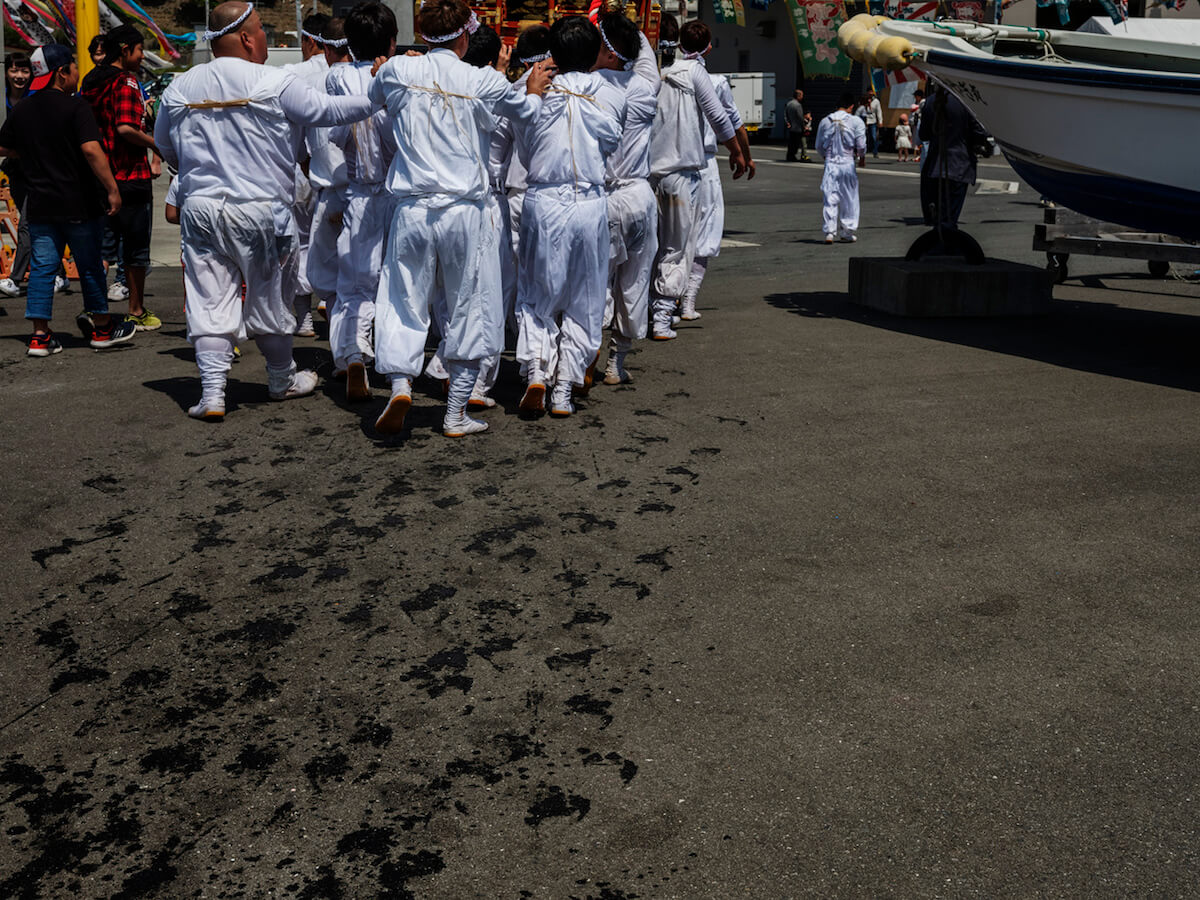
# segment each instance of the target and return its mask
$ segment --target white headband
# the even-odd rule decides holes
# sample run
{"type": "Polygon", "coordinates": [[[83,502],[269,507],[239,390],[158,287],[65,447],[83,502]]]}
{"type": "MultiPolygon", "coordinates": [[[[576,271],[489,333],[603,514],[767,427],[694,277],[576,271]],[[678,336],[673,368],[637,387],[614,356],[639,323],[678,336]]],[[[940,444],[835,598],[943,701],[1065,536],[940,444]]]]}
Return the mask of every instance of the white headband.
{"type": "Polygon", "coordinates": [[[629,59],[617,51],[608,38],[606,33],[601,24],[598,28],[604,44],[607,48],[618,60],[624,64],[630,63],[629,59]]]}
{"type": "Polygon", "coordinates": [[[223,28],[215,31],[209,29],[203,33],[202,38],[207,44],[219,38],[236,31],[248,18],[254,10],[254,3],[248,3],[246,9],[240,17],[223,28]]]}
{"type": "Polygon", "coordinates": [[[475,12],[472,11],[468,20],[461,28],[449,34],[435,37],[428,36],[422,33],[420,36],[426,44],[444,44],[454,40],[461,36],[464,32],[470,34],[474,34],[480,24],[475,12]]]}
{"type": "Polygon", "coordinates": [[[336,39],[338,40],[328,39],[322,39],[322,43],[327,46],[337,48],[343,48],[348,46],[348,38],[336,39]]]}
{"type": "Polygon", "coordinates": [[[524,65],[528,66],[545,60],[550,58],[551,54],[547,51],[542,53],[527,57],[520,57],[519,62],[524,65]]]}
{"type": "Polygon", "coordinates": [[[658,41],[658,47],[661,49],[668,49],[673,48],[678,46],[678,41],[662,40],[658,41]]]}
{"type": "Polygon", "coordinates": [[[710,42],[704,50],[696,52],[686,52],[682,55],[685,60],[692,60],[701,58],[705,54],[712,48],[712,44],[710,42]]]}
{"type": "Polygon", "coordinates": [[[325,45],[329,43],[326,39],[319,35],[314,34],[302,29],[300,33],[302,37],[306,37],[313,41],[319,45],[325,45]]]}

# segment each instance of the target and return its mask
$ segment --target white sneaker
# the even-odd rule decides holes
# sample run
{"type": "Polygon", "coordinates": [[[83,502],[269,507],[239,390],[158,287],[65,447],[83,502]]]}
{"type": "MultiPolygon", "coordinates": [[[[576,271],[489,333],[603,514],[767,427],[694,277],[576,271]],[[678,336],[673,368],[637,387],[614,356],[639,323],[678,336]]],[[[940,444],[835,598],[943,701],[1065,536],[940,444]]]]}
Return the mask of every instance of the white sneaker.
{"type": "Polygon", "coordinates": [[[691,296],[686,296],[683,298],[681,314],[680,318],[685,321],[693,321],[701,318],[702,313],[697,312],[695,306],[696,298],[691,296]]]}
{"type": "Polygon", "coordinates": [[[395,378],[392,383],[392,393],[388,403],[383,412],[376,421],[375,430],[381,434],[397,434],[402,431],[405,418],[412,402],[411,391],[411,381],[407,378],[395,378]]]}
{"type": "Polygon", "coordinates": [[[658,341],[665,341],[677,338],[677,333],[673,328],[660,326],[656,324],[653,329],[652,335],[652,339],[658,341]]]}
{"type": "Polygon", "coordinates": [[[316,334],[313,321],[312,312],[307,312],[298,324],[294,334],[303,337],[314,337],[316,334]]]}
{"type": "Polygon", "coordinates": [[[292,373],[288,386],[283,391],[270,391],[269,396],[274,400],[281,401],[306,396],[314,391],[318,382],[318,377],[313,370],[302,370],[292,373]]]}
{"type": "Polygon", "coordinates": [[[468,401],[467,409],[490,409],[496,407],[496,401],[486,394],[481,391],[477,388],[472,393],[468,401]]]}
{"type": "Polygon", "coordinates": [[[604,378],[604,383],[608,385],[615,385],[632,382],[632,378],[624,367],[624,353],[612,353],[608,359],[606,366],[604,378]]]}
{"type": "Polygon", "coordinates": [[[519,404],[519,412],[525,415],[539,415],[545,411],[546,380],[544,374],[536,369],[528,373],[528,381],[526,389],[519,404]]]}
{"type": "Polygon", "coordinates": [[[435,352],[428,362],[425,369],[424,374],[434,380],[445,381],[449,379],[449,374],[442,361],[435,352]]]}
{"type": "Polygon", "coordinates": [[[20,293],[20,287],[10,278],[4,278],[0,280],[0,293],[10,297],[17,297],[20,293]]]}
{"type": "Polygon", "coordinates": [[[857,241],[857,237],[853,234],[844,235],[839,238],[840,242],[849,243],[853,243],[857,241]]]}
{"type": "Polygon", "coordinates": [[[487,422],[474,419],[467,416],[464,411],[458,418],[453,419],[448,415],[444,418],[443,425],[444,436],[458,438],[470,434],[483,432],[488,430],[489,426],[487,422]]]}
{"type": "Polygon", "coordinates": [[[225,415],[225,404],[223,398],[219,399],[213,398],[206,399],[202,397],[200,403],[188,409],[188,415],[194,418],[207,421],[222,421],[225,415]]]}
{"type": "Polygon", "coordinates": [[[127,286],[118,282],[114,282],[108,289],[107,295],[107,299],[111,301],[124,301],[129,299],[129,290],[127,286]]]}
{"type": "Polygon", "coordinates": [[[824,243],[828,245],[829,244],[833,244],[835,241],[835,234],[829,233],[824,235],[824,243]]]}
{"type": "Polygon", "coordinates": [[[567,417],[576,411],[572,401],[572,385],[568,382],[560,381],[555,384],[551,398],[549,414],[556,417],[567,417]]]}
{"type": "Polygon", "coordinates": [[[58,293],[67,292],[70,287],[70,281],[66,278],[62,276],[56,276],[54,283],[54,293],[58,293]]]}

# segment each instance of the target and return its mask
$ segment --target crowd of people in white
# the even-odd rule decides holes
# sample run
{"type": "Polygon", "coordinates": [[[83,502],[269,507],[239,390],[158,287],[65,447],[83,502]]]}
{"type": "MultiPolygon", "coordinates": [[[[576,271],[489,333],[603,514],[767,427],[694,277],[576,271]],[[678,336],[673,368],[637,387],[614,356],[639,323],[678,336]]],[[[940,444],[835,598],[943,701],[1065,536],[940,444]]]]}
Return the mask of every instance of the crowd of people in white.
{"type": "Polygon", "coordinates": [[[271,397],[284,400],[314,391],[317,375],[296,369],[292,334],[312,334],[310,295],[324,306],[335,367],[352,402],[370,398],[367,365],[390,381],[391,396],[375,427],[382,435],[400,432],[412,401],[412,381],[424,372],[447,384],[444,434],[456,437],[487,430],[471,411],[489,408],[508,325],[525,385],[520,412],[569,416],[574,392],[588,389],[598,368],[605,326],[611,334],[602,378],[611,385],[629,381],[625,358],[637,339],[673,340],[678,320],[699,318],[695,302],[709,259],[719,252],[724,212],[716,149],[727,146],[734,178],[753,170],[747,138],[725,79],[706,73],[709,29],[700,22],[667,23],[657,52],[621,12],[569,17],[523,30],[511,55],[461,0],[427,0],[415,16],[426,51],[395,55],[397,26],[391,10],[376,2],[359,3],[343,20],[311,15],[303,31],[305,62],[286,68],[266,67],[266,36],[252,4],[233,0],[212,10],[209,37],[214,59],[176,78],[163,95],[155,128],[155,145],[176,173],[168,200],[181,225],[188,331],[200,373],[202,398],[188,412],[201,420],[224,417],[226,379],[238,340],[253,337],[265,357],[271,397]],[[425,359],[431,327],[438,336],[437,352],[425,359]]]}

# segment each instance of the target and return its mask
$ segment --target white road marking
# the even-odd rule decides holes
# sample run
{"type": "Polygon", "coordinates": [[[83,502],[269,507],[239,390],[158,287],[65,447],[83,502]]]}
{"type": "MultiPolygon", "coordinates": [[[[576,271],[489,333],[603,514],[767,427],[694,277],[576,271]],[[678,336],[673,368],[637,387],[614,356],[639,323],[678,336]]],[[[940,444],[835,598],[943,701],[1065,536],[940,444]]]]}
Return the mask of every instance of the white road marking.
{"type": "Polygon", "coordinates": [[[980,194],[1015,194],[1019,192],[1019,182],[998,180],[978,179],[975,193],[980,194]]]}

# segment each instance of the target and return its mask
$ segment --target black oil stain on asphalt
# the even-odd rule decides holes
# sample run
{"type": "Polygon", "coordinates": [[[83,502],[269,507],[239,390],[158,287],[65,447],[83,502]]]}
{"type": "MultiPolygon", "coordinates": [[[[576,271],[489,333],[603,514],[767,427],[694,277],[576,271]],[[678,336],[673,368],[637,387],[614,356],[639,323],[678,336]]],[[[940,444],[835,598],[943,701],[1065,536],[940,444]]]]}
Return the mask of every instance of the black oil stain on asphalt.
{"type": "MultiPolygon", "coordinates": [[[[484,447],[464,446],[462,460],[446,463],[443,446],[409,441],[402,451],[422,457],[411,469],[396,464],[396,448],[375,447],[355,459],[325,458],[320,491],[301,503],[291,486],[313,474],[302,443],[264,440],[252,455],[242,441],[209,437],[209,449],[191,454],[187,510],[160,538],[167,557],[188,562],[163,572],[131,560],[123,568],[101,551],[140,526],[130,510],[50,542],[31,557],[48,578],[25,634],[50,671],[44,686],[85,711],[73,755],[51,749],[11,752],[0,765],[0,817],[14,863],[0,872],[0,898],[78,895],[86,878],[114,897],[251,895],[276,882],[296,898],[415,897],[419,880],[452,873],[459,843],[502,825],[547,835],[559,829],[586,829],[618,792],[637,791],[642,780],[620,732],[622,697],[649,697],[654,649],[630,645],[620,628],[629,604],[651,604],[674,550],[653,546],[613,553],[604,542],[621,542],[622,516],[675,511],[663,498],[698,484],[717,446],[672,451],[661,434],[593,430],[587,439],[607,442],[607,465],[597,469],[591,449],[565,450],[558,437],[495,461],[484,447]],[[121,614],[156,622],[154,651],[123,656],[122,644],[80,625],[96,617],[114,633],[121,614]],[[539,494],[537,481],[494,477],[575,452],[559,497],[539,494]],[[273,531],[255,529],[269,507],[299,526],[273,531]],[[238,861],[225,860],[221,845],[259,848],[238,861]],[[99,605],[87,620],[77,614],[80,592],[99,605]],[[354,817],[326,815],[334,805],[354,817]]],[[[602,858],[572,883],[591,885],[569,897],[624,900],[640,896],[615,883],[647,885],[636,872],[606,869],[602,858]]],[[[101,477],[84,486],[107,495],[118,483],[101,477]]],[[[658,413],[640,409],[640,423],[652,429],[658,413]]],[[[332,439],[319,427],[307,430],[309,441],[332,439]]]]}

